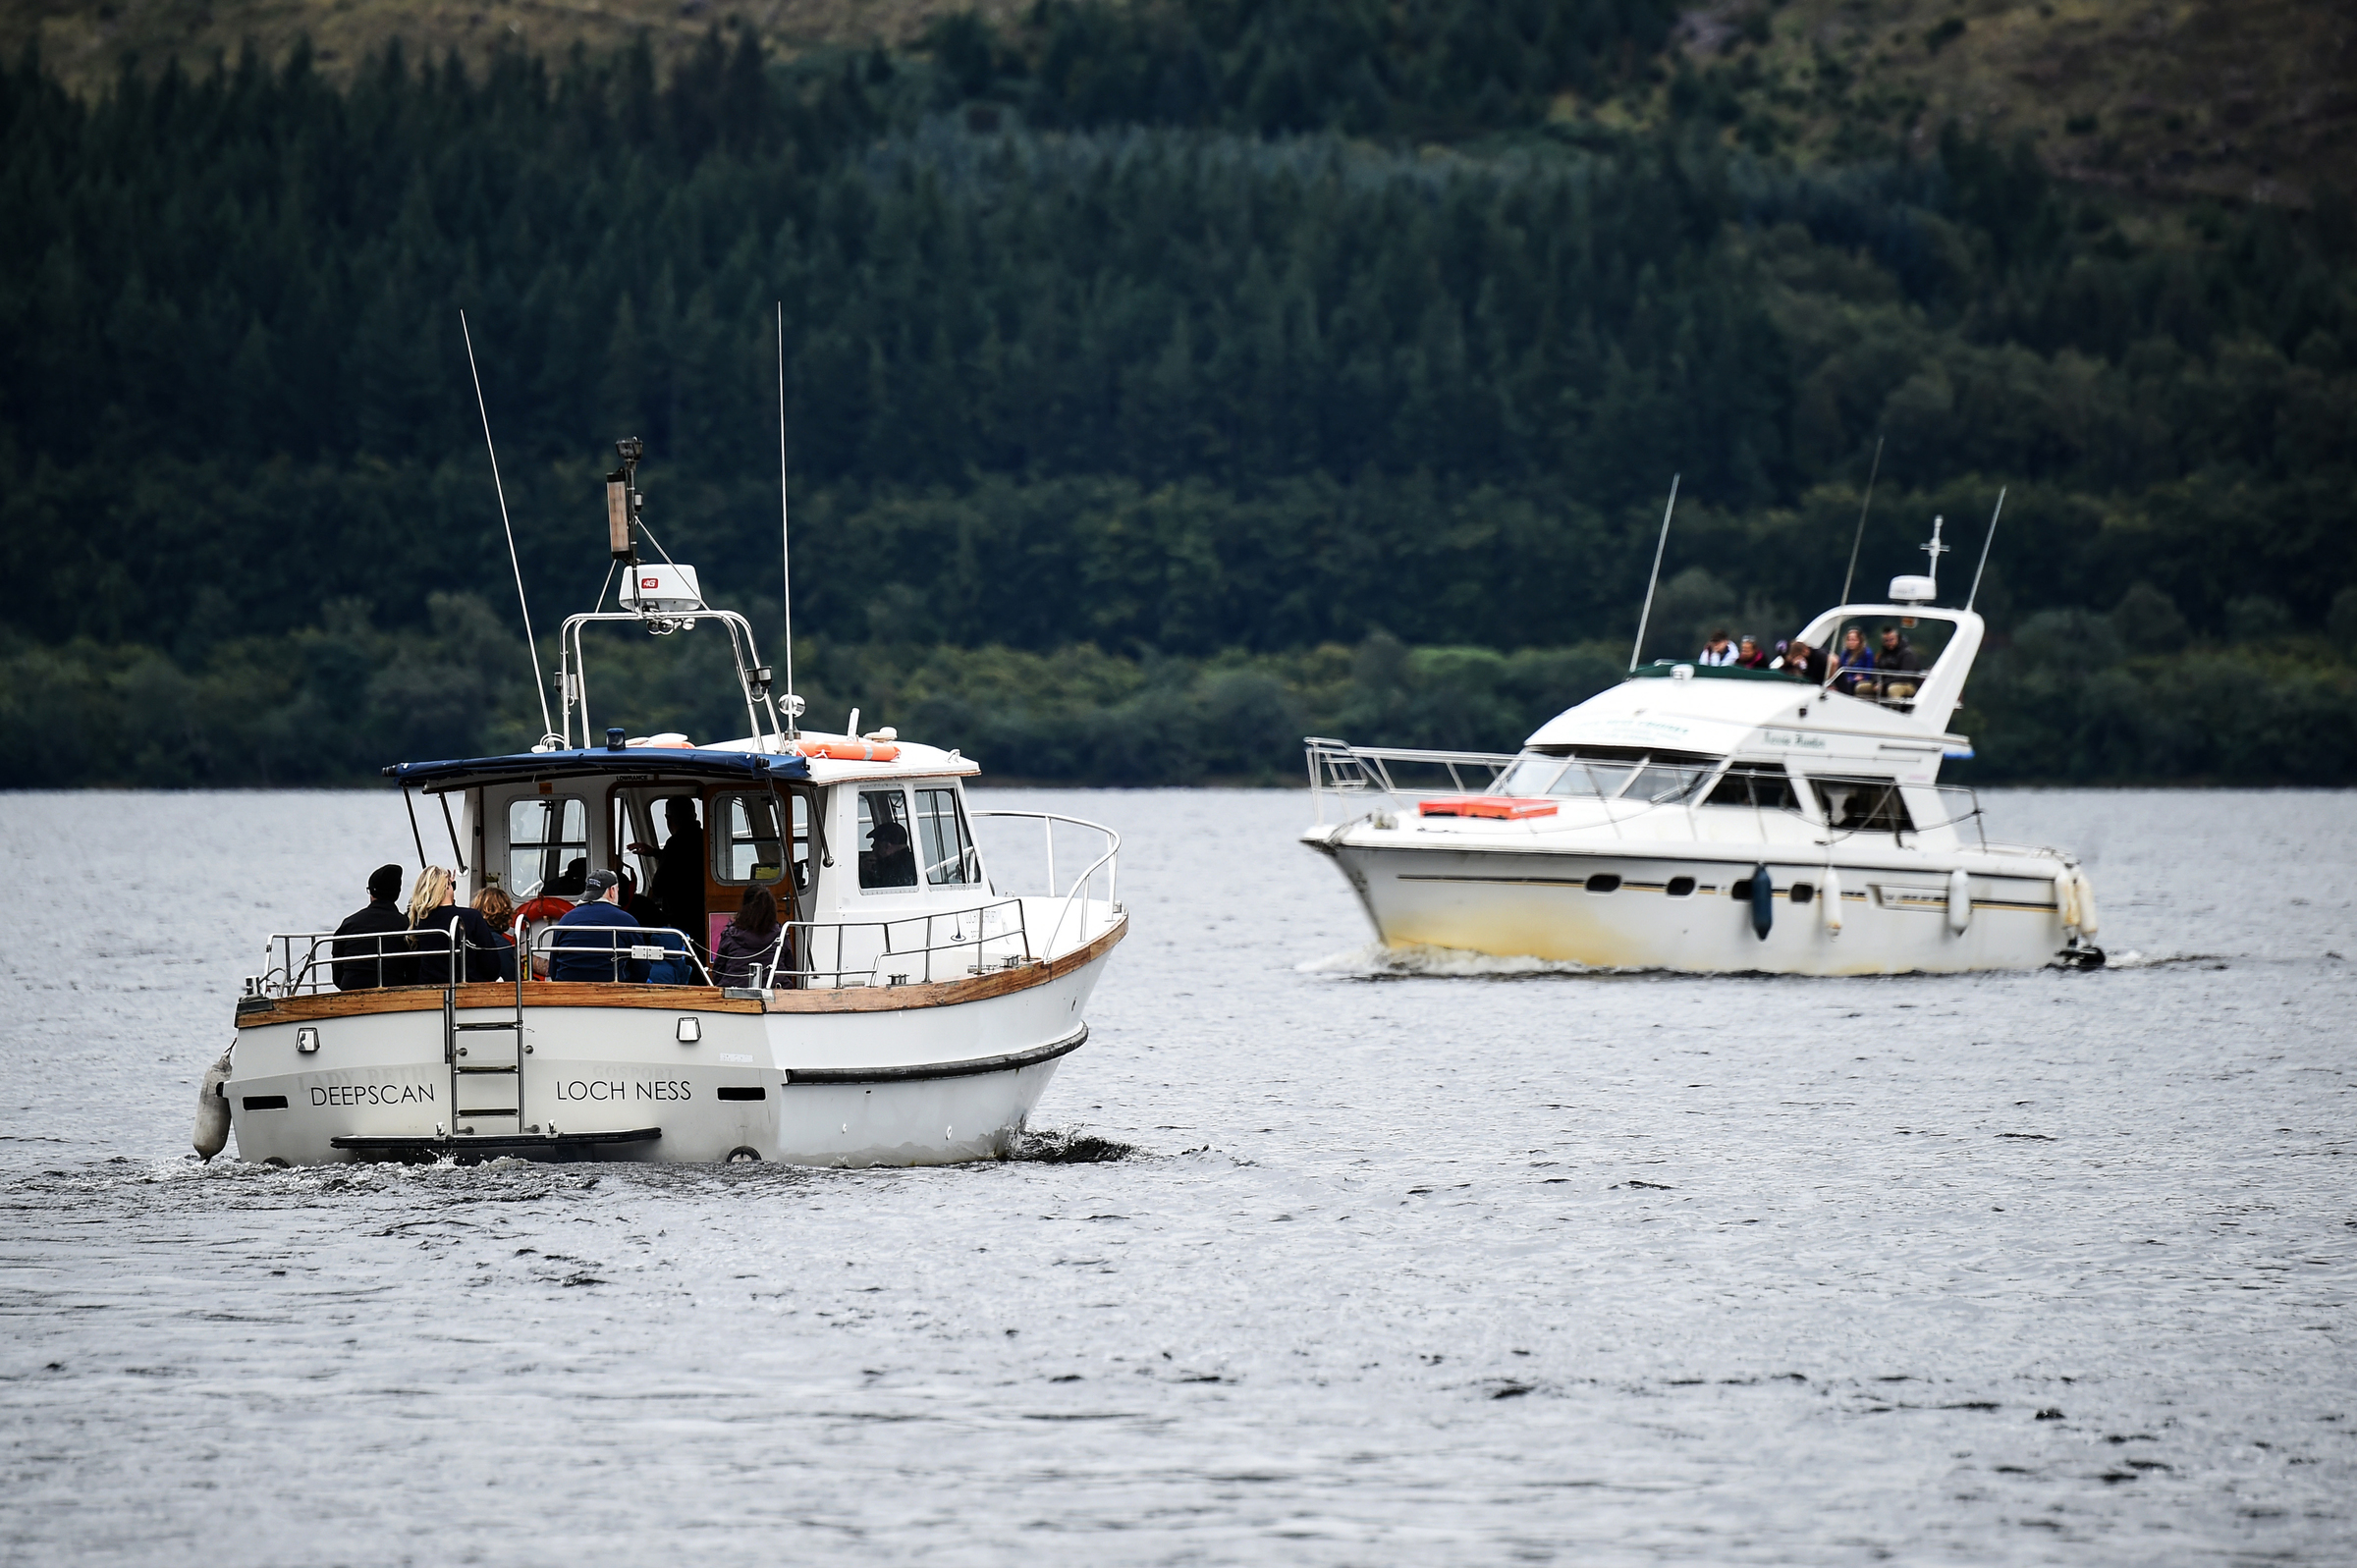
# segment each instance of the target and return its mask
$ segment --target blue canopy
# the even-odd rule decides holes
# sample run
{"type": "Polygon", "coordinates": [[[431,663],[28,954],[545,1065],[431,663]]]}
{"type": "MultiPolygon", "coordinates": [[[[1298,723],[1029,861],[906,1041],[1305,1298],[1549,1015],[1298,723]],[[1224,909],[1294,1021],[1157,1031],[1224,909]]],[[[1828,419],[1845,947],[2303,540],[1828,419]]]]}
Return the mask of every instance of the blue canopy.
{"type": "Polygon", "coordinates": [[[760,782],[808,780],[807,760],[799,756],[698,748],[640,748],[554,750],[466,759],[398,763],[381,769],[382,775],[408,785],[447,788],[589,776],[688,776],[760,782]]]}

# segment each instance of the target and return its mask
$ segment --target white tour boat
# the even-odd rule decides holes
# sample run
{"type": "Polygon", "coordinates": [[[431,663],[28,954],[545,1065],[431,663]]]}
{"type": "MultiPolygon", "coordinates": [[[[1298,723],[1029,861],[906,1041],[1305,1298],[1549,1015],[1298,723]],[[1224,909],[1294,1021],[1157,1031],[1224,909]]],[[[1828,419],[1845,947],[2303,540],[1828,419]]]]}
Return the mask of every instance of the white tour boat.
{"type": "Polygon", "coordinates": [[[1830,651],[1854,627],[1874,646],[1885,627],[1898,628],[1929,668],[1815,682],[1779,672],[1660,660],[1546,723],[1514,756],[1369,748],[1315,736],[1306,742],[1318,822],[1301,840],[1334,859],[1386,944],[1568,961],[1597,968],[1841,975],[2101,965],[2094,895],[2084,871],[2063,851],[1988,842],[1974,792],[1937,783],[1943,757],[1970,757],[1968,741],[1946,730],[1985,632],[1977,614],[1935,607],[1936,577],[1899,576],[1887,604],[1846,604],[1817,617],[1799,640],[1830,651]],[[1407,781],[1419,770],[1447,778],[1447,789],[1419,797],[1407,781]],[[1336,796],[1358,809],[1338,825],[1325,820],[1336,796]]]}
{"type": "Polygon", "coordinates": [[[543,979],[558,928],[529,928],[514,980],[468,982],[436,949],[416,958],[406,936],[275,935],[237,1005],[235,1045],[206,1078],[195,1143],[207,1158],[223,1146],[225,1110],[243,1159],[278,1164],[499,1157],[681,1162],[766,1160],[831,1165],[918,1164],[1006,1158],[1062,1059],[1087,1039],[1086,1004],[1127,924],[1116,885],[1118,838],[1109,828],[1045,812],[970,811],[964,793],[974,761],[895,736],[799,730],[800,699],[773,692],[743,617],[705,604],[691,568],[635,561],[631,443],[615,498],[614,554],[625,569],[619,609],[571,617],[563,626],[562,726],[527,753],[394,765],[421,860],[449,858],[466,904],[492,874],[523,895],[604,869],[654,886],[660,824],[690,813],[700,826],[703,930],[595,933],[622,980],[543,979]],[[714,622],[731,636],[749,735],[699,747],[677,735],[632,739],[615,728],[593,745],[581,634],[591,623],[621,622],[663,634],[714,622]],[[706,955],[751,887],[773,890],[782,937],[744,985],[715,986],[706,955]],[[1031,819],[1046,837],[1045,893],[998,892],[970,825],[984,818],[1031,819]],[[675,954],[693,942],[685,984],[631,984],[631,968],[675,954]],[[1088,834],[1077,873],[1057,889],[1058,828],[1088,834]],[[338,989],[343,977],[425,982],[338,989]],[[394,973],[372,976],[379,950],[394,973]]]}

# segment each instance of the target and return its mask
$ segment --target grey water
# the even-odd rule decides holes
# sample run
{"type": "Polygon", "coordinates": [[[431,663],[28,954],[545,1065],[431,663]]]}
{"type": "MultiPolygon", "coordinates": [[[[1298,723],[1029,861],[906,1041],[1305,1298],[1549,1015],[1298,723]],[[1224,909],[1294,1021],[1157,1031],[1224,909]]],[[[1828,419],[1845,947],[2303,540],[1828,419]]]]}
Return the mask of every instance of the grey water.
{"type": "Polygon", "coordinates": [[[269,931],[316,929],[356,905],[370,866],[417,859],[399,801],[378,793],[0,795],[6,1017],[0,1025],[0,1561],[323,1564],[697,1560],[1163,1563],[2349,1562],[2357,1559],[2357,796],[2332,793],[2009,792],[1988,796],[1995,837],[2074,846],[2090,861],[2116,967],[2106,971],[1854,980],[1605,976],[1381,956],[1333,868],[1290,841],[1308,810],[1299,792],[1010,793],[1119,827],[1132,930],[1036,1117],[1032,1151],[1128,1155],[921,1170],[584,1166],[276,1171],[186,1154],[195,1079],[228,1041],[236,987],[269,931]]]}

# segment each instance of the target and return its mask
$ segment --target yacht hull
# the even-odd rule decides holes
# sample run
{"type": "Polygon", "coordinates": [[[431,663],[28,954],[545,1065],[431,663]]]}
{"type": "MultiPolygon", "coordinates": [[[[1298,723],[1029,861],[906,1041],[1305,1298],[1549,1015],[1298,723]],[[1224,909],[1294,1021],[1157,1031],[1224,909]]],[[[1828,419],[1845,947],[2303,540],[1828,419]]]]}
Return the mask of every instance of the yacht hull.
{"type": "Polygon", "coordinates": [[[521,1053],[515,1049],[515,985],[296,998],[243,1005],[227,1097],[241,1159],[297,1166],[367,1161],[511,1158],[685,1162],[752,1159],[824,1166],[938,1164],[1008,1158],[1061,1062],[1086,1040],[1085,1005],[1127,923],[1117,915],[1110,931],[1056,961],[947,984],[728,996],[714,989],[530,984],[523,988],[521,1053]]]}
{"type": "Polygon", "coordinates": [[[1686,853],[1407,846],[1352,841],[1346,831],[1316,830],[1303,841],[1336,860],[1386,946],[1441,947],[1503,957],[1528,957],[1611,970],[1662,970],[1698,973],[1763,972],[1833,976],[2038,968],[2052,959],[2065,938],[2053,879],[2059,865],[2029,856],[1920,853],[1804,859],[1783,846],[1694,846],[1686,853]],[[1756,930],[1754,905],[1735,892],[1764,863],[1773,886],[1766,936],[1756,930]],[[1961,932],[1950,920],[1949,880],[1955,870],[1966,871],[1971,912],[1961,932]],[[1833,930],[1823,896],[1830,864],[1840,889],[1840,929],[1833,930]]]}

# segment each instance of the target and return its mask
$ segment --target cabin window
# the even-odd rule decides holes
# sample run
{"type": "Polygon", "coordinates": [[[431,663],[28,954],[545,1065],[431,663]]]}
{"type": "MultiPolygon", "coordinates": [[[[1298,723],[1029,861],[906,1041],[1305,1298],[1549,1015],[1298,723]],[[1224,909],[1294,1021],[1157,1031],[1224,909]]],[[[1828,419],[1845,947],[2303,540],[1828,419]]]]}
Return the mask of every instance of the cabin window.
{"type": "Polygon", "coordinates": [[[921,788],[916,791],[917,851],[928,883],[935,885],[964,884],[979,880],[979,869],[956,788],[921,788]]]}
{"type": "Polygon", "coordinates": [[[1683,798],[1707,776],[1715,761],[1698,754],[1635,747],[1584,746],[1522,753],[1498,780],[1490,792],[1520,797],[1624,798],[1662,804],[1683,798]]]}
{"type": "Polygon", "coordinates": [[[577,896],[583,890],[589,863],[586,803],[576,797],[548,795],[512,801],[508,814],[509,864],[506,885],[520,898],[536,891],[577,896]]]}
{"type": "Polygon", "coordinates": [[[864,890],[915,887],[919,883],[904,792],[897,788],[863,790],[858,793],[856,838],[859,887],[864,890]]]}
{"type": "Polygon", "coordinates": [[[1617,891],[1623,881],[1617,874],[1600,873],[1587,878],[1584,885],[1586,891],[1596,893],[1609,893],[1617,891]]]}
{"type": "Polygon", "coordinates": [[[1823,808],[1828,826],[1837,831],[1880,832],[1901,834],[1915,831],[1899,788],[1893,780],[1867,778],[1813,778],[1810,782],[1823,808]]]}
{"type": "Polygon", "coordinates": [[[1666,895],[1676,897],[1690,896],[1695,892],[1696,882],[1694,878],[1686,876],[1671,878],[1665,889],[1666,895]]]}
{"type": "Polygon", "coordinates": [[[1731,806],[1799,811],[1799,802],[1790,778],[1781,764],[1739,764],[1728,769],[1712,788],[1703,804],[1715,806],[1731,806]]]}
{"type": "Polygon", "coordinates": [[[713,819],[719,828],[713,838],[715,879],[723,884],[774,886],[782,879],[786,862],[775,797],[766,792],[722,794],[714,803],[713,819]]]}

